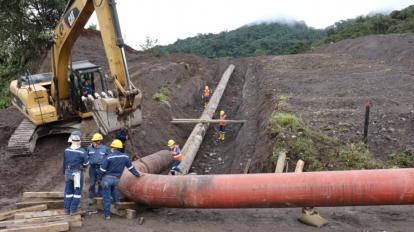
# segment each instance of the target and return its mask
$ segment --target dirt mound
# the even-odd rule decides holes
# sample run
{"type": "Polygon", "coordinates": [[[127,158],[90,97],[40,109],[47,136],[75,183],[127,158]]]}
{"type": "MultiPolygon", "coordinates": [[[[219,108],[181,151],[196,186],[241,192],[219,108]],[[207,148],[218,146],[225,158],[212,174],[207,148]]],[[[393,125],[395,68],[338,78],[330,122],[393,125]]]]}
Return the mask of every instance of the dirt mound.
{"type": "Polygon", "coordinates": [[[394,65],[403,66],[410,68],[414,67],[414,33],[407,33],[405,34],[396,34],[376,35],[372,35],[350,39],[343,40],[338,42],[329,44],[313,50],[314,53],[348,54],[358,58],[373,60],[375,60],[379,63],[387,62],[394,65]]]}

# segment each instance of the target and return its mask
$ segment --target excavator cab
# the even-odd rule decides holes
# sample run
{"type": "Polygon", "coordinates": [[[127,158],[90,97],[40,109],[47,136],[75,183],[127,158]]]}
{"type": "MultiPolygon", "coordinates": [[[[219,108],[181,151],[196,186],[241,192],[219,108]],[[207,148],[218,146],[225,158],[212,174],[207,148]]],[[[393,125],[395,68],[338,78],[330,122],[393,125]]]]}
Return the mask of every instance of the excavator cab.
{"type": "Polygon", "coordinates": [[[68,67],[69,73],[69,81],[70,95],[72,106],[73,111],[78,113],[81,118],[85,118],[93,116],[88,111],[85,105],[82,101],[82,96],[86,96],[90,95],[94,96],[96,92],[102,91],[107,92],[107,84],[101,67],[94,64],[88,61],[78,61],[73,63],[68,67]]]}

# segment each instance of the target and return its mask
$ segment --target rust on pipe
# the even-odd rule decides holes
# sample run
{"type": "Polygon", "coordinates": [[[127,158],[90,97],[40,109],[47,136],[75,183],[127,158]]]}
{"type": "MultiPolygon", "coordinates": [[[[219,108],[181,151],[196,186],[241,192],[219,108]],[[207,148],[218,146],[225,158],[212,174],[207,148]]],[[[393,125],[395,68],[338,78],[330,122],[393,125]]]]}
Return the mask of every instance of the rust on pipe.
{"type": "MultiPolygon", "coordinates": [[[[183,174],[187,174],[190,168],[202,142],[205,134],[209,126],[209,123],[197,123],[182,149],[183,159],[179,167],[183,174]]],[[[223,94],[231,75],[236,67],[232,64],[228,66],[228,67],[224,73],[209,102],[206,108],[203,112],[200,119],[207,120],[211,120],[219,104],[221,98],[223,94]]]]}
{"type": "Polygon", "coordinates": [[[139,203],[154,207],[191,208],[236,208],[285,207],[347,206],[368,205],[389,205],[414,204],[414,169],[381,169],[377,170],[332,171],[318,172],[264,174],[234,175],[208,175],[198,176],[194,175],[180,176],[152,175],[152,173],[138,179],[128,172],[122,176],[119,188],[129,199],[139,203]]]}

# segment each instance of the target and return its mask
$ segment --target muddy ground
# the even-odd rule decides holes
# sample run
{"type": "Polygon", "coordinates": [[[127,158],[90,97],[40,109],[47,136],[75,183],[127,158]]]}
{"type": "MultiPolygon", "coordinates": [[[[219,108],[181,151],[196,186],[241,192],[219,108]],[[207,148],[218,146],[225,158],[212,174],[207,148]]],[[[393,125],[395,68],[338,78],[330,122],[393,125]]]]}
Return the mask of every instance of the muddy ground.
{"type": "MultiPolygon", "coordinates": [[[[414,149],[414,84],[413,75],[414,33],[401,35],[371,36],[338,42],[315,50],[307,54],[238,59],[221,59],[213,60],[185,54],[174,54],[157,57],[142,54],[129,49],[127,54],[132,81],[144,92],[143,106],[144,123],[133,131],[133,143],[137,149],[127,148],[129,152],[135,151],[140,155],[147,155],[165,148],[167,139],[173,138],[183,145],[193,126],[188,125],[173,125],[169,123],[171,117],[196,118],[202,113],[201,91],[206,83],[214,88],[229,63],[236,64],[236,69],[223,96],[219,109],[226,110],[229,119],[248,119],[244,125],[228,125],[225,142],[218,142],[216,128],[210,127],[191,171],[201,174],[242,173],[248,158],[252,159],[250,172],[272,172],[275,166],[269,161],[275,144],[268,131],[268,117],[280,108],[278,101],[281,96],[289,99],[283,110],[291,112],[302,118],[313,128],[345,141],[360,141],[362,136],[365,101],[373,101],[369,140],[370,151],[378,159],[386,160],[388,154],[399,149],[414,149]],[[154,100],[153,95],[161,88],[167,88],[169,92],[169,104],[163,104],[154,100]]],[[[135,220],[129,221],[115,217],[112,221],[102,221],[102,215],[87,216],[83,227],[75,231],[108,231],[112,230],[141,231],[267,231],[278,229],[284,231],[315,231],[316,229],[302,225],[296,219],[301,209],[232,209],[226,210],[159,209],[140,213],[146,220],[143,226],[135,220]]],[[[46,191],[63,189],[63,178],[61,174],[62,152],[66,145],[66,136],[53,136],[39,140],[35,154],[27,158],[10,158],[3,154],[0,159],[0,209],[12,208],[22,191],[46,191]]],[[[331,223],[320,231],[412,231],[414,206],[380,206],[376,207],[354,207],[320,208],[319,210],[331,223]]],[[[74,60],[88,59],[108,71],[101,40],[95,33],[88,31],[76,43],[73,55],[74,60]]],[[[0,138],[0,153],[4,154],[8,139],[23,117],[13,107],[0,111],[0,127],[2,131],[0,138]]],[[[49,71],[49,58],[45,57],[39,71],[49,71]]],[[[110,140],[114,135],[110,135],[106,140],[110,140]]]]}

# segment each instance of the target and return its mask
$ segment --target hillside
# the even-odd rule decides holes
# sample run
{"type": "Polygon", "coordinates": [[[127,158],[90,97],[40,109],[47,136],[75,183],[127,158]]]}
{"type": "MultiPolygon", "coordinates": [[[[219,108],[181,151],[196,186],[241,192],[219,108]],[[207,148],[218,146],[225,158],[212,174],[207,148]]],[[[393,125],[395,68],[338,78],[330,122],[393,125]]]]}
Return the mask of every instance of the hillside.
{"type": "Polygon", "coordinates": [[[313,42],[317,41],[323,38],[325,34],[323,30],[317,30],[309,27],[302,23],[297,22],[292,24],[272,23],[264,23],[253,25],[247,25],[232,31],[224,32],[217,34],[201,34],[195,37],[191,37],[183,40],[178,40],[172,45],[156,47],[163,51],[171,53],[181,52],[186,53],[191,53],[211,58],[224,57],[247,57],[267,55],[296,54],[308,50],[313,42]]]}
{"type": "Polygon", "coordinates": [[[378,14],[371,16],[364,16],[358,17],[354,19],[342,20],[327,28],[327,36],[324,42],[336,42],[345,39],[354,38],[374,34],[380,34],[401,33],[414,32],[414,5],[413,5],[399,11],[394,11],[387,15],[382,14],[378,14]]]}

